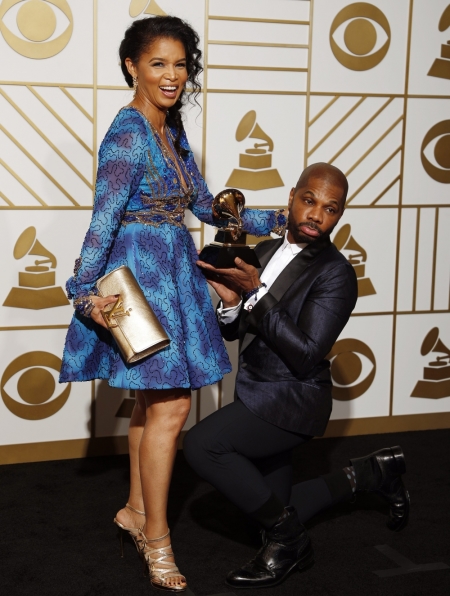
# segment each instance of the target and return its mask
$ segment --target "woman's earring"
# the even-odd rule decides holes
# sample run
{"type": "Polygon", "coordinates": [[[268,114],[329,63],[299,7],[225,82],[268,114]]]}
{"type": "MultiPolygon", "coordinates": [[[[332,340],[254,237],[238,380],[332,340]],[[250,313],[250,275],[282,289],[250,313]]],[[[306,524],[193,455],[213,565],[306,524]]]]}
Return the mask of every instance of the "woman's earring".
{"type": "Polygon", "coordinates": [[[133,89],[136,94],[138,87],[138,81],[137,77],[132,77],[133,85],[133,89]]]}

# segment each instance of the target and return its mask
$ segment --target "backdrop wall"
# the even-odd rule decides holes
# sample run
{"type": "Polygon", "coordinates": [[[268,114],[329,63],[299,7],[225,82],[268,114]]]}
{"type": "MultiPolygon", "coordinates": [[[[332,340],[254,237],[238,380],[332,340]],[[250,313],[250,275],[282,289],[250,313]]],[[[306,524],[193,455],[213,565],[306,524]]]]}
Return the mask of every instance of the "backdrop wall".
{"type": "MultiPolygon", "coordinates": [[[[450,427],[450,327],[448,323],[450,292],[450,42],[450,6],[447,0],[376,0],[356,3],[346,0],[21,0],[1,0],[0,9],[0,240],[3,265],[0,289],[0,463],[72,457],[126,450],[126,433],[134,397],[128,391],[112,390],[104,381],[58,385],[57,379],[65,334],[73,310],[62,290],[79,252],[90,219],[98,146],[117,111],[132,99],[118,65],[117,50],[124,31],[133,19],[153,14],[171,13],[189,21],[201,35],[205,68],[200,106],[186,109],[187,135],[213,194],[230,185],[243,189],[249,207],[283,207],[304,165],[324,160],[341,168],[349,178],[350,191],[347,210],[332,239],[356,269],[360,297],[354,314],[330,354],[335,400],[329,435],[450,427]],[[262,142],[264,152],[254,157],[247,151],[262,142]]],[[[186,428],[233,399],[233,373],[220,384],[196,392],[186,428]]],[[[213,239],[214,231],[188,214],[187,223],[199,248],[213,239]]],[[[236,349],[229,345],[231,359],[236,366],[236,349]]]]}

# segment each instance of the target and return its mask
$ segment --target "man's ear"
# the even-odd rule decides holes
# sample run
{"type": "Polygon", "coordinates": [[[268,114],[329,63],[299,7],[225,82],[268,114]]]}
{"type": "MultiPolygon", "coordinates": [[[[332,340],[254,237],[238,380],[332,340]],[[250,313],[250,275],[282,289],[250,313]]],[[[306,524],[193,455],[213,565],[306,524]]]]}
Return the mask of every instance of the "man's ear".
{"type": "Polygon", "coordinates": [[[294,198],[295,192],[295,188],[292,188],[289,195],[288,209],[290,209],[294,198]]]}

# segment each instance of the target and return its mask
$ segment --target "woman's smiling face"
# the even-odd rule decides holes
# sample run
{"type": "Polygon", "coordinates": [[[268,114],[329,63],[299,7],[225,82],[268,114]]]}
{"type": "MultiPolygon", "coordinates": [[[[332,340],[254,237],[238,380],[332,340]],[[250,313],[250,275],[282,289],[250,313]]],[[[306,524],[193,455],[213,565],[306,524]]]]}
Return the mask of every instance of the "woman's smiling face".
{"type": "Polygon", "coordinates": [[[155,40],[141,55],[137,63],[133,64],[130,59],[126,59],[127,68],[132,76],[138,78],[138,87],[137,96],[141,95],[155,107],[160,110],[166,111],[175,104],[182,92],[188,78],[188,74],[186,66],[186,50],[180,41],[163,37],[155,40]]]}

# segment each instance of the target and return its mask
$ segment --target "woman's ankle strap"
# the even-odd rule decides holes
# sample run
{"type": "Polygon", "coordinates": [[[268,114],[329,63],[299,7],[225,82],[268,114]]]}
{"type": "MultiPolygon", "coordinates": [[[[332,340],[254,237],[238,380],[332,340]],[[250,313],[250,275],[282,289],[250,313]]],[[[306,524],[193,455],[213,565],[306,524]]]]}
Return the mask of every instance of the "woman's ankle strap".
{"type": "Polygon", "coordinates": [[[145,516],[145,512],[143,511],[138,510],[133,507],[128,503],[127,503],[125,507],[134,512],[141,515],[145,516]]]}
{"type": "Polygon", "coordinates": [[[146,538],[145,534],[143,532],[141,528],[140,533],[146,542],[150,543],[151,542],[158,542],[166,538],[170,535],[170,529],[168,529],[167,533],[159,538],[151,539],[146,538]]]}

